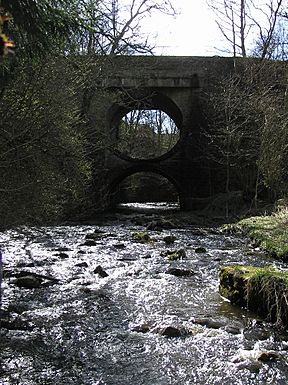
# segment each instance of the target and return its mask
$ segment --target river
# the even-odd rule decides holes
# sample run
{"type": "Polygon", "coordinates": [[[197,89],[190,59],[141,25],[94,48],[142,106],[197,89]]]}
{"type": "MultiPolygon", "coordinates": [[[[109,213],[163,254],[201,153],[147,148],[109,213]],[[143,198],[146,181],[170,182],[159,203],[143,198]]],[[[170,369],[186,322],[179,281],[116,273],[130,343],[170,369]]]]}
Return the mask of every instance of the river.
{"type": "Polygon", "coordinates": [[[276,264],[282,266],[251,247],[246,239],[222,233],[217,229],[187,222],[179,224],[177,213],[141,212],[112,214],[92,224],[43,227],[24,227],[0,233],[0,248],[3,254],[4,279],[2,283],[2,327],[4,321],[8,324],[0,329],[0,385],[155,385],[245,385],[288,384],[288,339],[286,333],[278,331],[271,325],[257,318],[255,314],[233,306],[218,294],[220,266],[235,264],[259,265],[276,264]],[[149,239],[142,243],[139,237],[149,223],[162,221],[162,230],[147,230],[149,239]],[[22,287],[21,278],[30,274],[40,284],[35,288],[22,287]],[[181,258],[172,260],[170,253],[180,251],[181,258]],[[267,351],[270,355],[265,361],[267,351]]]}

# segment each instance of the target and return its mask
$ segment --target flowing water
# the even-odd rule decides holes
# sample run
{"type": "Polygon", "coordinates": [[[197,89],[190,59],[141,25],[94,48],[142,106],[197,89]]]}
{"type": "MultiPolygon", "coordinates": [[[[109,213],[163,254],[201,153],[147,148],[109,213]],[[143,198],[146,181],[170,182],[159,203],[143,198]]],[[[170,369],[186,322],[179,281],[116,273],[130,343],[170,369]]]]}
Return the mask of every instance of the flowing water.
{"type": "Polygon", "coordinates": [[[2,283],[2,318],[8,317],[10,327],[1,327],[0,332],[0,384],[42,385],[169,385],[207,385],[288,384],[288,346],[286,334],[277,332],[274,327],[260,320],[253,314],[233,306],[218,294],[220,266],[234,264],[268,265],[275,262],[249,248],[246,240],[221,233],[212,229],[187,224],[160,231],[148,230],[151,242],[141,243],[134,239],[132,234],[141,232],[149,222],[158,215],[144,214],[122,214],[98,224],[48,227],[24,227],[0,234],[0,248],[3,253],[4,279],[2,283]],[[25,288],[17,286],[17,278],[32,273],[42,282],[39,288],[25,288]],[[164,252],[184,249],[186,254],[182,259],[171,261],[164,252]],[[171,267],[193,271],[192,275],[181,277],[169,274],[171,267]],[[272,352],[275,359],[264,362],[258,359],[263,352],[272,352]],[[175,242],[168,245],[165,236],[175,236],[175,242]],[[167,330],[176,332],[175,336],[167,336],[167,330]]]}

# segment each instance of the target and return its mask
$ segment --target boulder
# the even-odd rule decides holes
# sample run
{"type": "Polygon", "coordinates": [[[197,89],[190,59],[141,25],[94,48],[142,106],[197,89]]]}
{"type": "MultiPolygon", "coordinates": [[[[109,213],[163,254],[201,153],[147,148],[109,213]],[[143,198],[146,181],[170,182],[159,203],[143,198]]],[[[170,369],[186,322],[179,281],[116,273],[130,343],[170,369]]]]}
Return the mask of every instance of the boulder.
{"type": "Polygon", "coordinates": [[[22,288],[32,289],[33,288],[37,288],[41,287],[42,283],[42,279],[33,275],[28,275],[26,276],[22,276],[17,278],[15,282],[15,285],[22,288]]]}

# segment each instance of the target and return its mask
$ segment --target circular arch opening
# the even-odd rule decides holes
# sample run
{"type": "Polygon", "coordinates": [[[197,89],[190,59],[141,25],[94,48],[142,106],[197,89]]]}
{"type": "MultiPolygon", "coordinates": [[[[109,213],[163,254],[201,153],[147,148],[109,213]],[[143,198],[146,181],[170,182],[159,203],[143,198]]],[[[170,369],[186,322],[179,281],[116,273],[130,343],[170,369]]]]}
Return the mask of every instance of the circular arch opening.
{"type": "Polygon", "coordinates": [[[175,183],[163,175],[154,171],[145,170],[135,171],[128,174],[124,175],[114,183],[111,189],[111,207],[121,207],[130,206],[136,208],[146,208],[180,209],[180,193],[175,183]]]}
{"type": "Polygon", "coordinates": [[[141,94],[135,95],[131,99],[131,95],[121,104],[114,106],[114,112],[111,121],[111,129],[113,141],[113,150],[121,157],[132,160],[149,160],[163,158],[167,157],[176,148],[180,138],[182,122],[182,115],[180,110],[172,100],[163,94],[152,92],[149,96],[141,94]]]}

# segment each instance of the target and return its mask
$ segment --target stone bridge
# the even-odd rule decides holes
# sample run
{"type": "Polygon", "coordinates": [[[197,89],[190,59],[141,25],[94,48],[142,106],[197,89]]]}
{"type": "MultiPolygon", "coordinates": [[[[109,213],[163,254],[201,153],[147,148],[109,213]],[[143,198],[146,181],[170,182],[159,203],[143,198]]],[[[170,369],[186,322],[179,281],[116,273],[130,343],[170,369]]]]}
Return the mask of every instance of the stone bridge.
{"type": "Polygon", "coordinates": [[[89,110],[90,126],[101,128],[102,133],[106,138],[106,143],[109,143],[101,157],[104,172],[103,179],[103,193],[109,197],[120,182],[130,175],[141,171],[157,173],[167,178],[175,187],[179,195],[180,207],[184,209],[197,209],[202,201],[206,198],[225,189],[217,175],[222,172],[213,168],[207,161],[205,140],[201,134],[201,129],[205,123],[203,107],[207,92],[219,77],[233,71],[234,65],[234,58],[214,57],[176,57],[154,56],[117,56],[108,60],[100,69],[104,73],[109,75],[103,77],[97,89],[104,88],[107,92],[103,94],[96,92],[91,100],[89,110]],[[149,99],[150,108],[162,110],[173,119],[180,132],[180,137],[176,145],[166,153],[153,159],[133,159],[123,155],[113,148],[112,143],[117,141],[117,133],[115,129],[124,115],[128,112],[139,107],[139,101],[149,99]]]}

